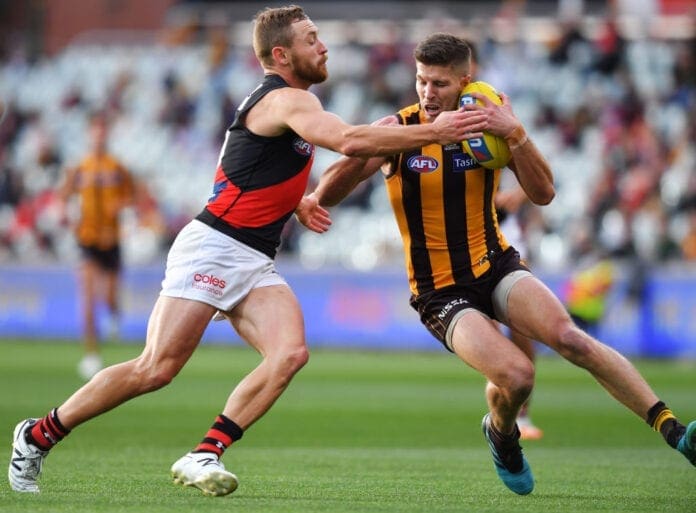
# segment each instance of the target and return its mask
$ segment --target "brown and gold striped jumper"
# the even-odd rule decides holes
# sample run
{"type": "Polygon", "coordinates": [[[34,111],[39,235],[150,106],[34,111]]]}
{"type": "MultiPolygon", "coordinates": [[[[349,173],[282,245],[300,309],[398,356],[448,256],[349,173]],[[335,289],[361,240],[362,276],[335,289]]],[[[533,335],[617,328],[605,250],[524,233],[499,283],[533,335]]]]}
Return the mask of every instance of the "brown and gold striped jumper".
{"type": "Polygon", "coordinates": [[[119,216],[124,207],[133,200],[135,187],[132,175],[122,166],[116,158],[108,154],[97,155],[92,153],[81,161],[77,167],[72,170],[67,179],[67,187],[70,193],[78,193],[80,200],[80,217],[76,230],[76,234],[79,244],[105,250],[111,249],[119,244],[120,228],[119,216]]]}
{"type": "MultiPolygon", "coordinates": [[[[509,245],[499,228],[493,198],[498,187],[501,171],[483,168],[465,152],[461,144],[445,145],[433,144],[396,155],[391,163],[391,174],[386,177],[386,187],[402,238],[405,252],[405,260],[411,291],[415,296],[455,284],[471,283],[490,268],[489,255],[507,249],[509,245]]],[[[401,124],[410,125],[425,122],[419,104],[415,104],[400,110],[397,115],[401,124]]]]}

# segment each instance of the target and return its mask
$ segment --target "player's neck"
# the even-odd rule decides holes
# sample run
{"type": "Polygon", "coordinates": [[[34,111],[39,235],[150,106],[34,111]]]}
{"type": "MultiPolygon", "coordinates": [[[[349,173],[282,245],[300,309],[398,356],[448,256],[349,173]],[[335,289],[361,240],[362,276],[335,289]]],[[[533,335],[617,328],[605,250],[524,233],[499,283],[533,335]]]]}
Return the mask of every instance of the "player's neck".
{"type": "Polygon", "coordinates": [[[280,76],[290,87],[307,90],[312,84],[311,82],[298,78],[291,70],[287,69],[281,69],[274,67],[265,67],[264,70],[264,74],[267,75],[271,74],[280,76]]]}

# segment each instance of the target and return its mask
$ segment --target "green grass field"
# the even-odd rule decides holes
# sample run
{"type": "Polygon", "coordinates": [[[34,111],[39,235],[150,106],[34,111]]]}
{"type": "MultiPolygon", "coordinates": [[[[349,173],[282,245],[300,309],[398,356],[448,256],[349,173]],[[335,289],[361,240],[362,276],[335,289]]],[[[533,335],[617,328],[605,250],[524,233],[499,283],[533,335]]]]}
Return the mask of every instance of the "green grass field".
{"type": "MultiPolygon", "coordinates": [[[[46,459],[39,495],[13,493],[5,478],[0,486],[0,512],[62,513],[119,512],[335,512],[585,512],[696,512],[696,470],[639,419],[617,404],[585,373],[556,358],[540,358],[537,383],[532,415],[546,433],[543,440],[523,444],[537,481],[535,492],[523,498],[508,491],[498,480],[479,427],[485,409],[482,378],[446,352],[420,353],[379,353],[314,350],[310,362],[271,411],[246,433],[244,439],[225,454],[224,463],[240,477],[240,489],[224,498],[206,498],[198,490],[172,485],[168,467],[202,438],[234,384],[259,361],[255,353],[248,348],[202,346],[178,378],[167,389],[139,398],[78,428],[46,459]]],[[[21,418],[43,415],[80,385],[74,369],[81,352],[77,344],[0,342],[0,428],[5,444],[3,466],[8,464],[12,428],[21,418]]],[[[639,361],[638,366],[662,398],[686,421],[696,417],[696,363],[639,361]]],[[[138,354],[138,346],[105,346],[105,359],[111,364],[138,354]]]]}

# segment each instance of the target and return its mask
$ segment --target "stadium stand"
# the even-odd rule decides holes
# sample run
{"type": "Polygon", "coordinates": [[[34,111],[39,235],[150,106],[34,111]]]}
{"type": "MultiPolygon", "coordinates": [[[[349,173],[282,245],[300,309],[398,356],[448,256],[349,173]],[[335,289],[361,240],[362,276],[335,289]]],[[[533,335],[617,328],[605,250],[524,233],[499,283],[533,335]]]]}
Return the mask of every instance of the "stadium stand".
{"type": "MultiPolygon", "coordinates": [[[[515,109],[552,165],[557,181],[557,198],[546,208],[524,210],[521,221],[529,246],[529,258],[537,268],[555,270],[571,267],[588,251],[647,264],[696,261],[696,59],[695,14],[654,14],[645,24],[636,17],[601,15],[578,17],[562,13],[543,16],[501,8],[493,18],[462,21],[440,16],[425,19],[322,21],[320,26],[329,45],[331,79],[316,90],[326,107],[352,122],[369,122],[415,100],[411,49],[422,33],[442,29],[470,37],[479,43],[481,78],[510,95],[515,109]]],[[[139,264],[161,260],[173,234],[199,210],[207,198],[222,137],[235,108],[261,77],[249,44],[249,23],[236,21],[225,26],[192,22],[180,13],[158,32],[96,31],[82,35],[53,55],[31,55],[23,45],[5,45],[0,63],[0,97],[4,113],[0,127],[0,262],[72,262],[76,257],[76,247],[67,226],[58,218],[53,190],[66,166],[83,154],[88,114],[97,109],[109,111],[114,121],[112,149],[152,190],[163,222],[139,219],[132,212],[126,221],[125,262],[139,264]]],[[[312,268],[331,263],[364,270],[402,262],[401,246],[380,180],[376,178],[355,191],[345,203],[334,210],[334,229],[320,237],[288,224],[282,254],[312,268]]],[[[320,151],[313,170],[317,177],[336,155],[320,151]]]]}

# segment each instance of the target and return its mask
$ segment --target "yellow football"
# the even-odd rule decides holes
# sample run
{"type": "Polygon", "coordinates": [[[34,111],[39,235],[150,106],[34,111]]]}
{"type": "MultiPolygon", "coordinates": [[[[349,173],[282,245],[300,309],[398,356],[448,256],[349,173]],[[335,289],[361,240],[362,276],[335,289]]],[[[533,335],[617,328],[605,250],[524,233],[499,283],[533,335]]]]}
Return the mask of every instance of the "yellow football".
{"type": "MultiPolygon", "coordinates": [[[[468,155],[475,159],[482,166],[491,169],[499,169],[505,167],[510,160],[511,154],[507,144],[503,138],[486,132],[484,132],[484,136],[480,138],[471,139],[463,141],[464,148],[468,155]]],[[[477,101],[481,104],[481,100],[476,100],[471,95],[472,92],[477,92],[482,94],[489,98],[492,102],[498,105],[503,104],[494,87],[487,83],[482,81],[476,81],[468,84],[462,91],[460,95],[459,105],[463,106],[467,104],[471,104],[477,101]]]]}

